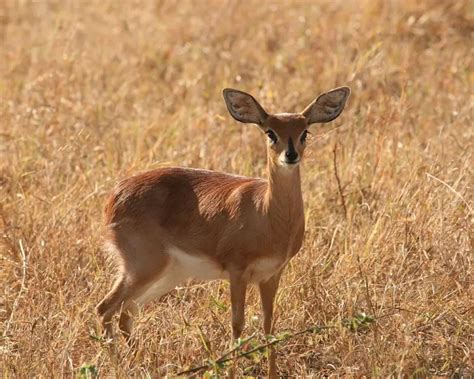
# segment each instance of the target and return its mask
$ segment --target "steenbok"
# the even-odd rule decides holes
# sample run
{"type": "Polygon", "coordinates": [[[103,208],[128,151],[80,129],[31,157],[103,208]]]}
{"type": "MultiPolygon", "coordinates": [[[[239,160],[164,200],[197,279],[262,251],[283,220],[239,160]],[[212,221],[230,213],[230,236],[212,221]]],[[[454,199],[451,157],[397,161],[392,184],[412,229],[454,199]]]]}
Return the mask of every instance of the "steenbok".
{"type": "MultiPolygon", "coordinates": [[[[107,336],[112,336],[111,318],[115,313],[120,312],[119,326],[125,336],[130,336],[133,316],[137,310],[137,306],[159,298],[190,278],[203,280],[226,279],[230,280],[230,293],[232,308],[232,329],[234,339],[240,338],[244,325],[244,309],[247,285],[255,283],[259,286],[263,311],[263,326],[266,334],[272,334],[273,304],[283,269],[299,250],[302,244],[305,226],[299,167],[306,144],[308,129],[312,124],[332,121],[340,115],[350,94],[349,87],[340,87],[320,95],[301,113],[268,114],[252,95],[233,89],[224,89],[223,94],[229,112],[237,121],[256,124],[267,137],[267,178],[253,178],[206,170],[175,167],[156,169],[127,178],[119,183],[110,197],[106,209],[107,241],[120,269],[113,288],[98,305],[97,309],[107,336]]],[[[270,376],[277,372],[273,353],[270,362],[270,376]]]]}

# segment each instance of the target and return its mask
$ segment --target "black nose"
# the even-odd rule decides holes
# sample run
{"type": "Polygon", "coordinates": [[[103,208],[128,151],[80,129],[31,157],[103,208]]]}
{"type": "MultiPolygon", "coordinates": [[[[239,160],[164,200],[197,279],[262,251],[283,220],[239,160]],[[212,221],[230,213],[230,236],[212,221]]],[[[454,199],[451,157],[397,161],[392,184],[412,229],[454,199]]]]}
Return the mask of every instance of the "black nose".
{"type": "Polygon", "coordinates": [[[292,138],[290,136],[288,143],[288,149],[285,153],[286,160],[289,162],[293,162],[298,158],[298,154],[295,149],[292,138]]]}
{"type": "Polygon", "coordinates": [[[294,150],[287,150],[285,154],[286,157],[288,161],[295,161],[298,157],[298,155],[296,151],[294,150]]]}

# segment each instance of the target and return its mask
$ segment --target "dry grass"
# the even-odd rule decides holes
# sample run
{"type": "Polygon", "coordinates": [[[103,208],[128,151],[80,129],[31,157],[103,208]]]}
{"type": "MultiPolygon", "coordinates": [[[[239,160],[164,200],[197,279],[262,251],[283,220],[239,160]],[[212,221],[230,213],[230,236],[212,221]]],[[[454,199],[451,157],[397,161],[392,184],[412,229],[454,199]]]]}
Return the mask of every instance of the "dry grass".
{"type": "MultiPolygon", "coordinates": [[[[255,127],[236,124],[226,112],[220,90],[227,85],[253,92],[270,111],[299,111],[318,93],[338,85],[350,85],[354,92],[342,117],[331,125],[314,128],[303,170],[307,225],[304,247],[286,270],[278,300],[277,330],[294,332],[316,324],[335,326],[321,334],[299,336],[279,346],[279,365],[281,376],[335,375],[360,376],[473,374],[473,212],[473,120],[472,1],[336,1],[263,3],[248,1],[183,2],[171,1],[4,1],[0,5],[0,119],[1,125],[0,198],[2,306],[2,377],[59,377],[76,375],[84,364],[94,364],[102,376],[138,376],[170,374],[217,356],[228,348],[230,334],[228,285],[224,282],[197,283],[174,292],[161,303],[147,306],[138,317],[136,356],[121,343],[119,363],[113,363],[104,343],[92,337],[99,333],[94,306],[110,287],[113,274],[100,247],[103,201],[117,180],[131,173],[166,163],[215,169],[248,175],[263,175],[265,142],[255,127]],[[367,330],[352,332],[341,322],[363,311],[377,319],[367,330]],[[337,142],[338,173],[348,213],[345,219],[333,166],[333,149],[337,142]]],[[[259,330],[262,320],[257,298],[252,290],[247,311],[246,336],[259,330]]],[[[239,364],[240,373],[263,376],[267,365],[246,360],[239,364]]]]}

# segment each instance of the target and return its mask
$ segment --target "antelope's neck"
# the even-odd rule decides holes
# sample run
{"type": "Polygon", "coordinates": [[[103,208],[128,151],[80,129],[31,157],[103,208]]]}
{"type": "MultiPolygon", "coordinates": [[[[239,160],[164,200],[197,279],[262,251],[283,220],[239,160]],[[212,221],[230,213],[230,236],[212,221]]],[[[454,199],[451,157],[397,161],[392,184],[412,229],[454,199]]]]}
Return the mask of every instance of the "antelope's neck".
{"type": "Polygon", "coordinates": [[[273,226],[288,232],[294,227],[300,227],[304,220],[304,214],[299,166],[293,167],[282,167],[268,158],[267,166],[268,186],[265,201],[265,206],[273,226]]]}

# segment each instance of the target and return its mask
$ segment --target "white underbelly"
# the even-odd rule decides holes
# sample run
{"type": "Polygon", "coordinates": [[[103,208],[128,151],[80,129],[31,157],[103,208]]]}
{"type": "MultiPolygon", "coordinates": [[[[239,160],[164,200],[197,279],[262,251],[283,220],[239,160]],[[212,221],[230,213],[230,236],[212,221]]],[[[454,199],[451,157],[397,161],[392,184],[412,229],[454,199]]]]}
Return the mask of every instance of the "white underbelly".
{"type": "Polygon", "coordinates": [[[228,278],[228,274],[217,264],[210,259],[202,256],[192,255],[178,248],[173,246],[166,251],[173,260],[174,269],[178,275],[201,280],[211,280],[228,278]]]}
{"type": "Polygon", "coordinates": [[[275,257],[267,257],[263,258],[259,258],[253,261],[246,269],[244,274],[244,278],[248,281],[253,283],[257,283],[266,281],[278,272],[283,266],[283,261],[275,257]]]}
{"type": "Polygon", "coordinates": [[[185,282],[189,279],[207,280],[224,279],[228,278],[228,274],[208,258],[200,256],[191,255],[180,249],[174,246],[170,246],[166,251],[170,258],[170,262],[163,272],[147,288],[135,301],[139,304],[144,304],[148,302],[161,297],[171,291],[177,286],[185,282]]]}

